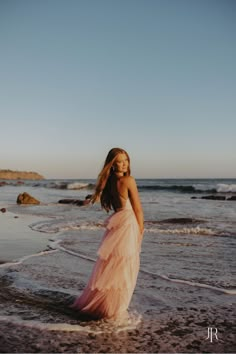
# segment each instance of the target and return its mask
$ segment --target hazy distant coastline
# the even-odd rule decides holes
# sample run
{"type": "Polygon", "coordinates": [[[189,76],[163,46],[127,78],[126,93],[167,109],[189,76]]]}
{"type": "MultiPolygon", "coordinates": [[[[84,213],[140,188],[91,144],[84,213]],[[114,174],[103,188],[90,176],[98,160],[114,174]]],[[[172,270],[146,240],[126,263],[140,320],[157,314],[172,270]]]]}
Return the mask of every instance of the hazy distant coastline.
{"type": "Polygon", "coordinates": [[[41,180],[45,178],[41,175],[39,173],[30,171],[31,172],[23,171],[14,171],[10,170],[0,169],[0,179],[9,180],[23,179],[24,180],[41,180]]]}

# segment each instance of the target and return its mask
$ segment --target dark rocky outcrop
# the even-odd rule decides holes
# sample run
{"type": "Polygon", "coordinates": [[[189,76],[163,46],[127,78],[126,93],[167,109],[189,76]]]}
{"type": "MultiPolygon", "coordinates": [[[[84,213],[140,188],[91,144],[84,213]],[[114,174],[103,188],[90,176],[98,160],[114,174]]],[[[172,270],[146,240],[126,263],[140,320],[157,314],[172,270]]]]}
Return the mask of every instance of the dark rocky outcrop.
{"type": "Polygon", "coordinates": [[[229,198],[226,200],[232,201],[236,201],[236,195],[234,195],[229,198]]]}
{"type": "Polygon", "coordinates": [[[165,219],[158,222],[161,223],[169,223],[178,224],[182,224],[197,223],[204,222],[204,220],[202,220],[191,218],[168,218],[170,219],[165,219]]]}
{"type": "Polygon", "coordinates": [[[229,196],[226,194],[214,194],[210,195],[207,195],[199,197],[194,196],[190,198],[193,199],[199,199],[212,200],[229,201],[236,201],[236,195],[233,195],[229,196]]]}
{"type": "Polygon", "coordinates": [[[8,183],[4,181],[0,181],[0,187],[5,186],[8,184],[8,183]]]}
{"type": "Polygon", "coordinates": [[[58,201],[58,203],[63,204],[72,204],[78,206],[82,206],[86,205],[90,203],[90,200],[88,199],[81,200],[79,199],[62,199],[58,201]]]}
{"type": "Polygon", "coordinates": [[[17,200],[17,204],[32,204],[36,205],[40,204],[40,201],[33,197],[29,194],[25,192],[23,193],[18,195],[17,200]]]}
{"type": "Polygon", "coordinates": [[[149,225],[148,224],[152,225],[161,224],[159,225],[166,224],[188,225],[191,224],[197,224],[207,222],[203,219],[196,219],[189,217],[182,217],[178,218],[171,218],[159,220],[145,220],[145,225],[149,225]]]}
{"type": "Polygon", "coordinates": [[[220,195],[208,195],[206,196],[202,196],[201,199],[214,200],[226,200],[226,196],[220,195]]]}

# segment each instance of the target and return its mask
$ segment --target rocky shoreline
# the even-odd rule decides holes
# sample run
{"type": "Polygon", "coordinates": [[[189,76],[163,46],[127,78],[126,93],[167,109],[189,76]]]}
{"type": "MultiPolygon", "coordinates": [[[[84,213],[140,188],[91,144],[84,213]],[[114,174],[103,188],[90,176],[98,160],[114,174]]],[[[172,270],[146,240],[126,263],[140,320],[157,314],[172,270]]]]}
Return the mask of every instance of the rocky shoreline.
{"type": "Polygon", "coordinates": [[[23,171],[16,171],[0,169],[0,179],[5,180],[15,180],[19,179],[28,180],[41,180],[45,178],[41,175],[39,173],[30,171],[31,172],[23,171]]]}

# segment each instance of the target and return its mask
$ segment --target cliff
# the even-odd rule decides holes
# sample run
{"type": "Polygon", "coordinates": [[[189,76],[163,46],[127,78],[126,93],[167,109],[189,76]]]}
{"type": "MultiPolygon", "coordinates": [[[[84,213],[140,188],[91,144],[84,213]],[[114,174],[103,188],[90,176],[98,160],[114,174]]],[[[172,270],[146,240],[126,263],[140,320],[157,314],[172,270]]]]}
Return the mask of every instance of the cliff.
{"type": "Polygon", "coordinates": [[[0,179],[9,180],[14,180],[18,179],[27,180],[41,180],[45,178],[41,175],[35,172],[18,171],[6,170],[0,169],[0,179]]]}

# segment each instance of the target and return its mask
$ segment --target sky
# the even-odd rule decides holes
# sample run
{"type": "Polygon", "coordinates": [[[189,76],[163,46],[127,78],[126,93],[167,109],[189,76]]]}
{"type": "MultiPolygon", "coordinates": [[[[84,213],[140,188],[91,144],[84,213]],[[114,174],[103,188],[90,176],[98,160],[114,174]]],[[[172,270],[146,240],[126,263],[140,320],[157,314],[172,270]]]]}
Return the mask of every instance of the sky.
{"type": "Polygon", "coordinates": [[[36,0],[0,0],[0,169],[7,169],[39,172],[46,178],[95,178],[101,169],[108,151],[115,146],[123,148],[130,154],[132,175],[137,178],[236,178],[236,1],[231,0],[36,0]]]}

